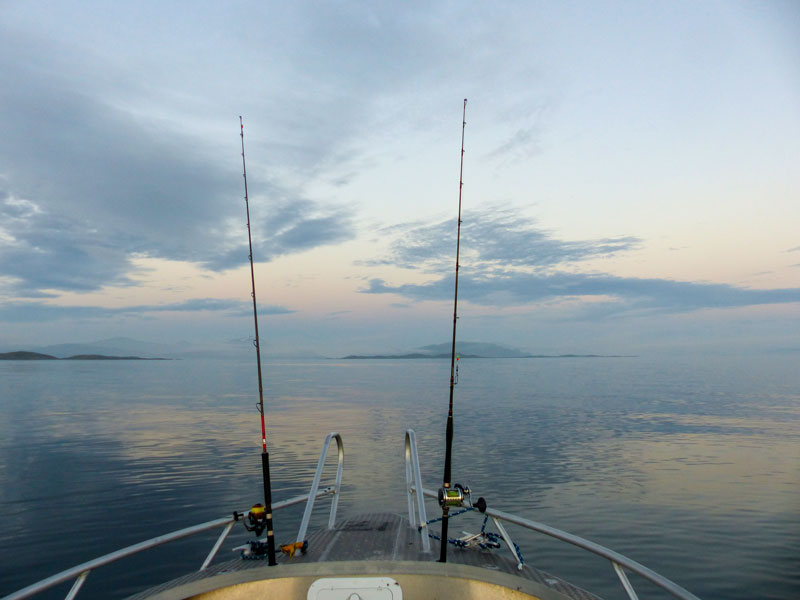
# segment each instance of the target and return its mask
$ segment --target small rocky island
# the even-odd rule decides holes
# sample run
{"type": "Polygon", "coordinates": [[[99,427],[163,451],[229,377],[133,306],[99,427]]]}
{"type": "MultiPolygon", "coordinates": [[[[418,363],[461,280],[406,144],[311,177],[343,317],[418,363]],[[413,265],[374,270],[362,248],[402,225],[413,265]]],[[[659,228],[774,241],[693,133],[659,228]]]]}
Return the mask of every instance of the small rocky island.
{"type": "Polygon", "coordinates": [[[81,354],[63,358],[41,353],[25,351],[13,351],[15,352],[0,353],[0,360],[94,360],[171,360],[166,358],[146,358],[135,356],[109,356],[97,354],[81,354]]]}
{"type": "Polygon", "coordinates": [[[13,351],[15,352],[0,353],[0,360],[58,360],[58,358],[54,356],[35,352],[21,351],[13,351]]]}

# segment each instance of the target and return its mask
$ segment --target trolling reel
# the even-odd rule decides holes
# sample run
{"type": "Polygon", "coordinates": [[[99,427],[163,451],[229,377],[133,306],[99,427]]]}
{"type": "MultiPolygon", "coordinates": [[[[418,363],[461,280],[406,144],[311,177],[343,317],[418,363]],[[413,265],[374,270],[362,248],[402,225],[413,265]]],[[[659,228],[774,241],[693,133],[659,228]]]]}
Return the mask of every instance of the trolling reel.
{"type": "Polygon", "coordinates": [[[260,536],[266,528],[267,524],[267,518],[265,506],[262,504],[258,503],[253,505],[246,516],[238,512],[234,512],[234,520],[241,520],[246,530],[250,532],[254,532],[256,536],[260,536]]]}
{"type": "Polygon", "coordinates": [[[487,503],[483,497],[479,497],[477,501],[473,503],[471,499],[471,492],[469,488],[457,483],[450,487],[441,487],[438,491],[438,502],[442,509],[460,507],[476,508],[483,514],[487,509],[487,503]]]}

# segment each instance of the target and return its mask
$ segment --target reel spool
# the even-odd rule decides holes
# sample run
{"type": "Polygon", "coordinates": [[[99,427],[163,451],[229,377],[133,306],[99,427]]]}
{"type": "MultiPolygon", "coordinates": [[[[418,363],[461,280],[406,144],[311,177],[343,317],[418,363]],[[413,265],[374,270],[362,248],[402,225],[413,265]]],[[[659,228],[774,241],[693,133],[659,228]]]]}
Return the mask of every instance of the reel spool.
{"type": "Polygon", "coordinates": [[[266,528],[267,524],[267,519],[266,510],[263,504],[258,503],[253,505],[246,516],[238,513],[234,513],[235,520],[242,519],[242,523],[246,530],[250,532],[254,532],[256,536],[260,536],[266,528]]]}
{"type": "Polygon", "coordinates": [[[471,492],[469,488],[457,483],[450,488],[442,487],[438,490],[438,499],[439,505],[443,508],[465,507],[476,508],[482,513],[485,513],[487,506],[485,499],[481,496],[474,504],[471,500],[471,492]]]}

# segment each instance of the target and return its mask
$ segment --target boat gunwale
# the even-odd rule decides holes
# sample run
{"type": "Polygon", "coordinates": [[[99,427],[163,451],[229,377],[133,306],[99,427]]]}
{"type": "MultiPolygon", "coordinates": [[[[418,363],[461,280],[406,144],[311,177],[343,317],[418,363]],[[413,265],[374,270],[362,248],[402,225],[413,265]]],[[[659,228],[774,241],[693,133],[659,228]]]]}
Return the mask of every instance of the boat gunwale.
{"type": "Polygon", "coordinates": [[[568,596],[535,580],[522,578],[508,573],[454,562],[441,563],[436,561],[398,560],[346,560],[297,564],[281,563],[274,568],[264,564],[258,568],[241,571],[224,572],[205,578],[187,582],[159,592],[152,596],[147,596],[152,600],[180,600],[198,597],[202,598],[204,594],[237,586],[277,580],[328,577],[358,577],[383,576],[388,577],[409,576],[458,579],[501,587],[523,593],[542,600],[564,600],[568,596]]]}

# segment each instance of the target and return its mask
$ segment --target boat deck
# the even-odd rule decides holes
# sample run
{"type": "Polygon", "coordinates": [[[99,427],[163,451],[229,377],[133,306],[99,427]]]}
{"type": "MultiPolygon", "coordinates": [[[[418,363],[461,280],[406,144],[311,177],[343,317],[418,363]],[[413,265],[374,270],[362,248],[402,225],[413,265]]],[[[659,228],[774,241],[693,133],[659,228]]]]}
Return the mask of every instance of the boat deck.
{"type": "Polygon", "coordinates": [[[389,576],[400,582],[405,598],[445,596],[451,587],[472,581],[472,597],[481,597],[487,590],[480,591],[474,587],[478,584],[506,590],[504,597],[536,597],[545,600],[599,600],[596,596],[553,576],[527,565],[519,570],[506,549],[493,550],[465,549],[450,546],[447,564],[437,563],[438,543],[433,543],[433,552],[423,554],[418,533],[405,518],[395,514],[377,513],[355,516],[341,521],[335,528],[320,530],[309,536],[308,553],[291,557],[280,554],[277,567],[269,567],[264,560],[246,560],[240,558],[211,565],[204,571],[196,572],[132,596],[129,600],[175,600],[187,598],[266,598],[274,596],[305,598],[310,583],[321,577],[389,576]],[[256,585],[263,587],[269,581],[275,583],[273,593],[260,591],[253,595],[256,585]]]}

